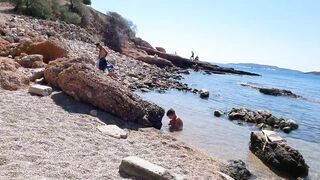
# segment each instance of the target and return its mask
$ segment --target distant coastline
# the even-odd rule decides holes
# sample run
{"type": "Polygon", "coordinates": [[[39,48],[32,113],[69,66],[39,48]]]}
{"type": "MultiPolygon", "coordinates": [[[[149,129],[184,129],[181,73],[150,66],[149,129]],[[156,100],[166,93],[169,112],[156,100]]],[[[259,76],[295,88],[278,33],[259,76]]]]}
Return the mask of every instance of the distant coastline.
{"type": "Polygon", "coordinates": [[[320,71],[314,71],[310,72],[306,72],[305,74],[319,75],[320,77],[320,71]]]}

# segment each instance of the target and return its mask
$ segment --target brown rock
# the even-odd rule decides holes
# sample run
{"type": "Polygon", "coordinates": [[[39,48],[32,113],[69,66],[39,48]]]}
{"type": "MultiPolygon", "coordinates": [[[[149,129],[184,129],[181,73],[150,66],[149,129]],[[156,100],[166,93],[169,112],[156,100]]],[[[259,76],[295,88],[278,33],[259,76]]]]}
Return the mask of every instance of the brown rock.
{"type": "Polygon", "coordinates": [[[161,52],[166,53],[166,50],[164,48],[160,47],[156,47],[156,50],[161,52]]]}
{"type": "Polygon", "coordinates": [[[9,49],[8,48],[9,42],[5,40],[0,37],[0,56],[7,57],[9,54],[9,49]]]}
{"type": "Polygon", "coordinates": [[[47,65],[44,74],[45,80],[53,86],[55,87],[59,87],[58,82],[58,75],[64,70],[76,63],[86,63],[94,65],[94,62],[90,59],[85,57],[82,57],[78,58],[61,58],[51,62],[47,65]]]}
{"type": "Polygon", "coordinates": [[[19,70],[20,65],[17,63],[12,59],[0,57],[0,88],[7,90],[16,90],[20,89],[25,88],[29,85],[29,81],[28,77],[19,70]]]}
{"type": "Polygon", "coordinates": [[[48,40],[39,42],[32,42],[32,40],[28,39],[23,40],[22,42],[17,45],[17,46],[11,53],[12,56],[19,56],[23,53],[30,54],[28,55],[37,54],[43,55],[43,59],[45,63],[55,60],[59,58],[67,57],[68,56],[68,52],[64,46],[63,44],[52,38],[48,40]]]}
{"type": "Polygon", "coordinates": [[[43,56],[39,54],[32,54],[34,55],[29,55],[25,56],[18,60],[17,61],[20,65],[26,68],[35,68],[35,66],[42,65],[43,67],[43,56]]]}
{"type": "Polygon", "coordinates": [[[113,80],[95,68],[91,60],[87,58],[70,58],[72,59],[62,58],[51,62],[47,66],[44,75],[47,82],[54,86],[61,88],[66,93],[78,100],[89,103],[99,108],[117,116],[124,120],[136,122],[147,127],[151,126],[160,129],[162,125],[161,121],[164,114],[164,110],[156,105],[142,100],[128,89],[123,86],[118,82],[113,80]]]}
{"type": "Polygon", "coordinates": [[[45,64],[46,63],[50,63],[48,62],[55,60],[59,58],[67,57],[68,55],[68,53],[64,45],[56,40],[51,39],[49,40],[35,43],[31,44],[30,48],[27,50],[27,54],[39,54],[43,55],[45,64]]]}

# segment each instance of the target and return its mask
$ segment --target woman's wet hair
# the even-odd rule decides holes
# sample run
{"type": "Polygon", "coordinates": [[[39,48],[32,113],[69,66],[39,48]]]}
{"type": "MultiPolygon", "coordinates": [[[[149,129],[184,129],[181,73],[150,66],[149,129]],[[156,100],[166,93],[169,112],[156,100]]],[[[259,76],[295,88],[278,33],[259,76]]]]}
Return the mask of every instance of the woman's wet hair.
{"type": "Polygon", "coordinates": [[[166,115],[168,116],[176,114],[175,113],[175,112],[172,108],[170,109],[169,109],[166,115]]]}

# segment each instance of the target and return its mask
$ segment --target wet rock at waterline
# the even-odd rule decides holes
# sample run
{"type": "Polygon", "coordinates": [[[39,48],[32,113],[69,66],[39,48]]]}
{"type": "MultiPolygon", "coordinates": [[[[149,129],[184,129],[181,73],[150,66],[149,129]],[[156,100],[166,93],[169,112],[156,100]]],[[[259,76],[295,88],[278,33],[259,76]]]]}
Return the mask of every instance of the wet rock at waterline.
{"type": "Polygon", "coordinates": [[[205,99],[209,98],[209,91],[205,89],[201,89],[199,92],[200,96],[200,98],[205,99]]]}
{"type": "Polygon", "coordinates": [[[244,121],[244,122],[257,124],[257,127],[261,129],[280,129],[287,133],[291,132],[293,130],[297,130],[299,126],[296,121],[290,119],[278,118],[274,116],[269,112],[265,110],[260,110],[256,112],[248,109],[242,108],[233,108],[228,114],[228,116],[229,120],[233,120],[244,121]]]}
{"type": "Polygon", "coordinates": [[[270,142],[266,140],[265,135],[261,132],[252,132],[251,135],[250,150],[260,159],[267,165],[279,171],[282,171],[294,176],[299,177],[304,177],[308,175],[309,167],[306,163],[302,155],[296,150],[284,142],[270,142]]]}
{"type": "Polygon", "coordinates": [[[247,168],[245,163],[241,160],[230,160],[227,165],[221,168],[221,171],[226,174],[235,179],[236,180],[248,180],[251,176],[252,175],[250,171],[247,168]]]}
{"type": "Polygon", "coordinates": [[[214,116],[216,117],[220,117],[225,114],[224,113],[224,112],[216,110],[215,112],[214,110],[214,116]]]}
{"type": "Polygon", "coordinates": [[[246,83],[241,83],[241,86],[250,87],[250,88],[258,90],[259,92],[266,95],[277,96],[284,96],[294,98],[301,98],[303,97],[296,94],[289,90],[283,89],[271,88],[267,88],[254,85],[246,83]]]}

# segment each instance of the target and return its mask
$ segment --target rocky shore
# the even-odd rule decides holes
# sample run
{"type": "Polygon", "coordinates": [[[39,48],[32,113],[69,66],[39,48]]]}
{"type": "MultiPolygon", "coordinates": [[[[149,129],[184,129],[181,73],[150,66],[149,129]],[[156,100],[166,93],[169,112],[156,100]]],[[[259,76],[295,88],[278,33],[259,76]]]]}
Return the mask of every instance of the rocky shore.
{"type": "Polygon", "coordinates": [[[188,70],[173,66],[160,67],[151,63],[147,63],[115,52],[109,49],[108,60],[115,66],[119,79],[115,80],[96,70],[96,51],[93,42],[98,42],[95,37],[82,28],[65,23],[40,20],[28,17],[0,13],[1,20],[0,29],[0,88],[0,125],[1,145],[0,165],[1,169],[0,176],[6,179],[41,178],[93,179],[102,178],[117,179],[128,178],[118,173],[121,160],[128,156],[138,156],[178,174],[182,174],[188,179],[232,179],[227,175],[219,172],[224,163],[208,156],[180,141],[155,129],[141,129],[141,127],[150,127],[161,128],[161,120],[164,114],[164,109],[152,103],[142,100],[132,92],[138,89],[144,91],[155,90],[163,92],[171,88],[197,93],[199,90],[192,89],[179,81],[183,78],[180,74],[187,74],[188,70]],[[100,132],[98,127],[106,124],[115,124],[125,130],[128,134],[127,140],[115,139],[100,132]],[[34,83],[49,85],[56,88],[53,94],[47,97],[40,97],[29,94],[26,89],[34,83]]]}

